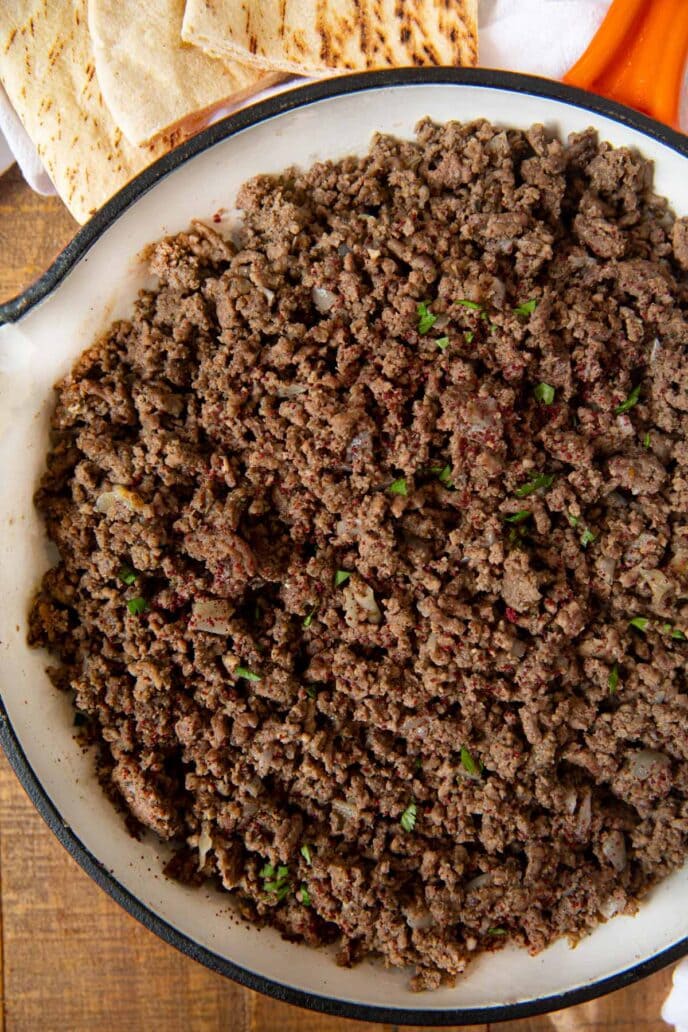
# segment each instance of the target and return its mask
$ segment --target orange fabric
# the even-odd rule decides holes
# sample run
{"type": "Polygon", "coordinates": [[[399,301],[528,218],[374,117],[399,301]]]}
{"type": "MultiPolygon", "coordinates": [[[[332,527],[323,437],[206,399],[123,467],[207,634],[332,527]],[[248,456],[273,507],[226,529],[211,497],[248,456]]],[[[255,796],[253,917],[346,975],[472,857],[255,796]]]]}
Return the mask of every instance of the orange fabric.
{"type": "Polygon", "coordinates": [[[587,50],[565,76],[564,81],[617,100],[678,128],[680,94],[688,48],[688,3],[684,0],[614,0],[607,15],[587,50]]]}

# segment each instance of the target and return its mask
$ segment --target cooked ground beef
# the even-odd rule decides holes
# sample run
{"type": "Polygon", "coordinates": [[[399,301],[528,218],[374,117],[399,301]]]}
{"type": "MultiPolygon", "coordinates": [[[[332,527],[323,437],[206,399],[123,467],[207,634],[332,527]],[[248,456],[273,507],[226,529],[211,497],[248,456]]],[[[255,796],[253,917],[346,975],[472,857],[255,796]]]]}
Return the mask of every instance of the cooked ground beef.
{"type": "Polygon", "coordinates": [[[101,776],[135,821],[180,846],[170,870],[182,878],[218,878],[247,915],[312,944],[339,939],[342,964],[375,951],[391,964],[415,967],[415,989],[451,982],[475,953],[514,941],[536,952],[561,935],[579,936],[616,912],[631,912],[651,884],[684,861],[688,848],[687,625],[688,621],[688,229],[652,191],[652,165],[636,153],[599,143],[592,129],[559,142],[538,125],[523,133],[480,122],[437,126],[425,121],[412,142],[377,137],[367,156],[252,180],[239,193],[244,226],[232,242],[202,224],[152,246],[147,258],[158,281],[58,385],[53,444],[37,501],[61,560],[46,576],[31,613],[31,639],[60,656],[53,680],[71,691],[101,752],[101,776]]]}

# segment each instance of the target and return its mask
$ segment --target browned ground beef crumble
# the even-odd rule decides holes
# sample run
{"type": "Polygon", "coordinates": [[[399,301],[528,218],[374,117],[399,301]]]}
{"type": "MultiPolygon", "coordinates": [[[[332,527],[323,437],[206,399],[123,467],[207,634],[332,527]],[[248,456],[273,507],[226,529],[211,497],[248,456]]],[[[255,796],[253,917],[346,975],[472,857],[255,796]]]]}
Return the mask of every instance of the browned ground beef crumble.
{"type": "Polygon", "coordinates": [[[147,257],[158,281],[58,385],[53,445],[37,502],[62,559],[45,577],[31,614],[31,639],[60,656],[53,680],[71,691],[101,752],[101,775],[136,821],[180,846],[171,872],[188,879],[218,878],[248,916],[311,944],[338,939],[343,964],[375,951],[391,964],[415,967],[415,989],[452,981],[475,953],[514,941],[536,952],[562,934],[577,937],[616,912],[632,912],[647,887],[683,862],[688,846],[687,648],[688,612],[688,229],[652,191],[652,165],[635,153],[599,142],[591,129],[560,143],[541,128],[504,131],[484,121],[437,126],[425,121],[413,142],[377,137],[367,156],[252,180],[241,189],[242,239],[229,242],[202,224],[152,246],[147,257]]]}

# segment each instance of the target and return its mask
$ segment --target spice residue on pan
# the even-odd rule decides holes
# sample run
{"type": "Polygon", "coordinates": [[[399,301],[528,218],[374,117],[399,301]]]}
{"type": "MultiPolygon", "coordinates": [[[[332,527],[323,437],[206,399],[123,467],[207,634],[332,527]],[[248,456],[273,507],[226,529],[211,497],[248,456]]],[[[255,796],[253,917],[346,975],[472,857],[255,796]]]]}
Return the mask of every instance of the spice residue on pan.
{"type": "Polygon", "coordinates": [[[99,748],[102,779],[136,821],[180,845],[170,872],[191,880],[214,877],[235,894],[244,914],[311,944],[339,939],[342,964],[378,952],[391,964],[415,967],[415,989],[453,980],[477,952],[515,942],[537,952],[560,935],[578,936],[618,912],[632,912],[647,887],[683,862],[688,846],[687,680],[688,584],[688,226],[652,194],[652,166],[639,155],[599,143],[591,129],[560,143],[541,128],[505,131],[483,122],[439,127],[423,122],[413,143],[378,137],[367,156],[256,179],[242,188],[243,230],[238,247],[203,225],[151,246],[148,259],[159,285],[140,296],[130,320],[117,323],[58,386],[53,445],[37,500],[62,561],[47,573],[31,614],[31,639],[58,654],[54,683],[71,691],[99,748]]]}

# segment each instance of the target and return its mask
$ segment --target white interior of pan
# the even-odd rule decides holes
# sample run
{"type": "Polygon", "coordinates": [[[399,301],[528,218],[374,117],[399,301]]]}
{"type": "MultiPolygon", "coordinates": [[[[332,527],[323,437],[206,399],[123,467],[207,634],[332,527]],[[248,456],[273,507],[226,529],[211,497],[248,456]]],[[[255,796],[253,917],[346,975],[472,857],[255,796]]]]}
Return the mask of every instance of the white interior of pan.
{"type": "Polygon", "coordinates": [[[330,953],[284,943],[276,933],[247,928],[230,919],[226,899],[217,893],[181,887],[160,875],[160,846],[153,840],[138,843],[130,838],[93,777],[90,758],[75,745],[69,702],[52,688],[43,671],[47,656],[29,650],[25,643],[27,605],[50,558],[43,532],[32,506],[32,495],[44,462],[53,383],[115,314],[124,313],[143,279],[134,258],[147,242],[186,226],[193,217],[209,218],[221,208],[231,211],[238,186],[251,175],[366,150],[374,130],[409,136],[419,118],[428,115],[439,121],[484,116],[504,125],[523,126],[540,121],[564,134],[593,124],[612,143],[634,145],[656,161],[656,185],[680,213],[687,211],[687,162],[670,149],[621,124],[556,101],[479,86],[417,85],[379,89],[325,100],[266,121],[214,146],[171,174],[130,208],[103,236],[54,295],[15,326],[0,329],[0,468],[2,472],[0,515],[0,690],[12,724],[35,774],[63,818],[92,853],[140,901],[193,941],[257,974],[312,993],[364,1004],[420,1010],[495,1006],[550,996],[614,975],[671,946],[688,933],[688,866],[656,888],[635,918],[618,918],[604,925],[572,951],[563,941],[535,958],[513,948],[479,958],[455,988],[417,996],[408,991],[406,974],[366,962],[351,970],[337,968],[330,953]]]}

